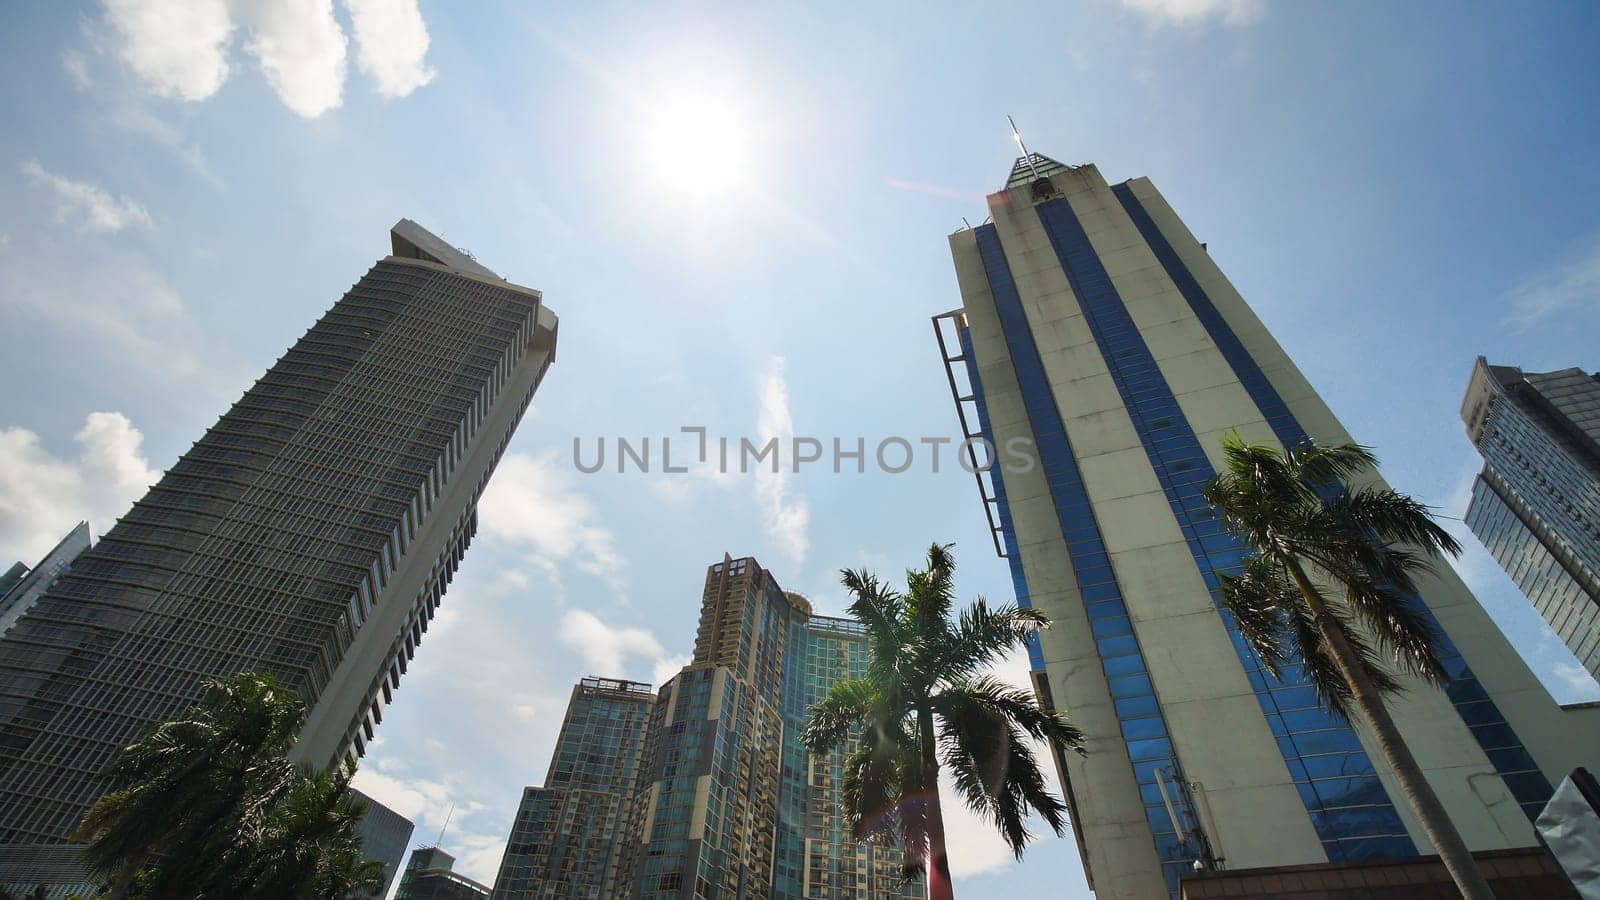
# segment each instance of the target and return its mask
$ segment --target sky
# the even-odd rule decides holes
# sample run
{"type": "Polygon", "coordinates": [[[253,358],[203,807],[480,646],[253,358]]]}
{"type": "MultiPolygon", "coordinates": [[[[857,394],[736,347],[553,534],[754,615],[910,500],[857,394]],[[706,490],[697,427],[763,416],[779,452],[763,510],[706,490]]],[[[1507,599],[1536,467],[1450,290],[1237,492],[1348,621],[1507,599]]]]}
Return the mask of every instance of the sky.
{"type": "MultiPolygon", "coordinates": [[[[410,216],[512,281],[539,289],[562,321],[557,359],[481,502],[481,531],[380,728],[356,784],[417,822],[414,844],[442,839],[466,875],[491,882],[523,785],[541,783],[572,683],[588,674],[660,681],[690,652],[705,565],[751,554],[827,613],[844,608],[837,570],[863,566],[894,578],[933,542],[956,542],[961,596],[1012,600],[1008,570],[991,548],[973,479],[945,454],[936,473],[921,438],[960,437],[928,317],[960,305],[945,235],[985,216],[984,195],[1000,188],[1016,153],[1004,117],[1014,115],[1032,149],[1068,163],[1095,162],[1110,182],[1149,175],[1356,437],[1377,449],[1390,483],[1459,518],[1478,464],[1457,412],[1475,356],[1532,370],[1600,366],[1600,116],[1600,8],[1592,4],[1270,3],[1259,0],[1097,0],[1044,4],[449,4],[432,0],[110,0],[0,6],[0,469],[0,561],[35,559],[82,517],[102,531],[388,248],[387,228],[410,216]],[[675,466],[694,445],[686,426],[731,439],[806,436],[869,448],[865,474],[823,462],[778,475],[661,472],[660,438],[671,435],[675,466]],[[918,452],[908,472],[879,472],[869,454],[886,437],[905,437],[918,452]],[[615,471],[616,438],[652,438],[652,471],[615,471]],[[603,438],[610,465],[591,475],[574,465],[575,441],[588,461],[603,438]]],[[[1070,835],[1037,840],[1019,863],[969,815],[951,823],[961,897],[1089,897],[1070,835]]],[[[1468,532],[1461,572],[1561,701],[1600,693],[1468,532]]]]}

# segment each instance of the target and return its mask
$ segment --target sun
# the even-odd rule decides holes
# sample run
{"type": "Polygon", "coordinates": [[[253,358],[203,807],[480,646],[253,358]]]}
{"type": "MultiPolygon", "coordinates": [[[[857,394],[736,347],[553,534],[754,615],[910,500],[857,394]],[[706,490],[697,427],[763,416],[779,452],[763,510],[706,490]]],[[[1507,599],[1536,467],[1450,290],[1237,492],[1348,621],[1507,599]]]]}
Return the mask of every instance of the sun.
{"type": "Polygon", "coordinates": [[[749,174],[751,143],[746,114],[729,94],[707,86],[688,86],[669,88],[656,97],[645,112],[641,149],[658,186],[682,199],[723,197],[744,183],[749,174]]]}

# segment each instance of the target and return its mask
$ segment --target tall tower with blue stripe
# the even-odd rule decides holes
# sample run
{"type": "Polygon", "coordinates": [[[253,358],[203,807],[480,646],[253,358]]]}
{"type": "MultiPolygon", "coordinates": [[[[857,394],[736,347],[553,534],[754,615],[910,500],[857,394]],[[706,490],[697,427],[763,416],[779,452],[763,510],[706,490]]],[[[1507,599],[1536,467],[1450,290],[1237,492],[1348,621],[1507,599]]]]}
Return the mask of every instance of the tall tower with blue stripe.
{"type": "MultiPolygon", "coordinates": [[[[1181,879],[1204,871],[1365,866],[1433,852],[1365,728],[1322,710],[1299,670],[1289,665],[1280,681],[1266,672],[1214,598],[1219,575],[1238,570],[1244,548],[1216,521],[1200,493],[1221,464],[1221,438],[1233,428],[1250,441],[1342,443],[1353,440],[1150,181],[1141,178],[1110,186],[1093,165],[1072,166],[1032,153],[1018,160],[1004,189],[988,197],[990,220],[950,236],[963,307],[933,318],[964,432],[993,451],[978,480],[996,551],[1008,559],[1019,602],[1043,609],[1056,623],[1029,649],[1035,687],[1043,700],[1067,711],[1090,738],[1087,755],[1057,759],[1086,873],[1101,900],[1179,895],[1181,879]]],[[[1417,604],[1438,623],[1451,684],[1445,691],[1418,683],[1392,702],[1395,718],[1437,793],[1475,853],[1537,846],[1531,822],[1561,778],[1575,766],[1600,763],[1600,708],[1562,708],[1550,697],[1454,572],[1444,569],[1422,581],[1417,604]]]]}

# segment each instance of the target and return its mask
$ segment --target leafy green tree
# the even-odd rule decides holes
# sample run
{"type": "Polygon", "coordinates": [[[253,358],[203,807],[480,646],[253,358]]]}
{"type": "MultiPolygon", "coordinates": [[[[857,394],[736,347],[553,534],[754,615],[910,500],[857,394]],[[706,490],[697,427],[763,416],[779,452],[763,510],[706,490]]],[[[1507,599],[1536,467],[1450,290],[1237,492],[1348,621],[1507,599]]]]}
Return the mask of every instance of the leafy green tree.
{"type": "Polygon", "coordinates": [[[112,900],[121,900],[142,870],[159,859],[165,862],[145,890],[159,896],[181,884],[209,884],[223,875],[218,866],[242,821],[262,814],[290,785],[294,770],[284,757],[304,719],[305,704],[297,693],[278,684],[270,674],[248,674],[207,682],[199,704],[184,716],[157,725],[145,738],[126,748],[107,773],[112,788],[85,816],[72,837],[87,844],[85,858],[93,872],[109,881],[112,900]]]}
{"type": "Polygon", "coordinates": [[[1436,655],[1437,636],[1431,623],[1411,601],[1417,576],[1430,571],[1442,554],[1458,555],[1459,543],[1433,520],[1426,505],[1381,486],[1352,487],[1350,481],[1375,469],[1378,460],[1367,449],[1353,444],[1323,447],[1307,443],[1281,452],[1269,444],[1247,444],[1234,432],[1224,438],[1225,469],[1206,487],[1205,498],[1225,523],[1253,552],[1238,576],[1221,575],[1221,599],[1268,670],[1276,676],[1285,664],[1300,663],[1325,706],[1346,717],[1353,708],[1365,721],[1421,825],[1464,896],[1470,900],[1492,900],[1492,892],[1393,722],[1383,699],[1404,689],[1384,662],[1437,686],[1449,680],[1436,655]]]}
{"type": "Polygon", "coordinates": [[[113,788],[85,816],[72,837],[87,844],[84,858],[95,874],[107,880],[111,900],[192,900],[196,898],[256,898],[276,900],[341,900],[353,890],[381,887],[383,865],[362,859],[358,824],[366,806],[348,789],[354,767],[331,774],[305,772],[286,757],[304,720],[305,706],[299,695],[267,674],[245,673],[232,678],[207,682],[199,704],[185,715],[156,726],[145,738],[126,748],[107,774],[113,788]]]}
{"type": "Polygon", "coordinates": [[[952,897],[938,778],[941,765],[949,768],[955,788],[970,808],[992,821],[1019,859],[1029,838],[1026,817],[1033,810],[1059,835],[1065,824],[1065,805],[1048,791],[1030,742],[1043,741],[1050,750],[1081,750],[1082,735],[1063,715],[1041,709],[1032,695],[985,674],[992,665],[1050,623],[1039,611],[1013,606],[994,608],[978,597],[952,621],[954,560],[948,544],[931,546],[924,569],[908,571],[905,593],[883,584],[866,571],[841,571],[842,582],[852,598],[849,614],[865,626],[869,639],[869,663],[864,677],[840,682],[810,710],[800,741],[817,755],[854,743],[845,763],[842,793],[857,839],[898,837],[926,874],[930,898],[941,900],[952,897]]]}
{"type": "Polygon", "coordinates": [[[247,836],[249,851],[236,880],[241,897],[302,900],[342,900],[355,890],[374,892],[383,886],[384,864],[363,858],[358,825],[367,805],[348,789],[354,765],[334,773],[319,773],[301,778],[267,816],[256,833],[247,836]]]}

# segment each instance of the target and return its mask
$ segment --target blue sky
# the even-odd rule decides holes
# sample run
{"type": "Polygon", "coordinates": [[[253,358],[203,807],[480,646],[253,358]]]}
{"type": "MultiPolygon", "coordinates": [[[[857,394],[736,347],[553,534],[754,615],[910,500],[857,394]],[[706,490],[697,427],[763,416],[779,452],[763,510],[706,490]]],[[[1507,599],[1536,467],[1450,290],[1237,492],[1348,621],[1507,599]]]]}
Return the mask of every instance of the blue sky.
{"type": "MultiPolygon", "coordinates": [[[[1109,180],[1151,176],[1356,436],[1379,449],[1390,481],[1459,517],[1476,463],[1456,412],[1474,356],[1536,369],[1600,366],[1600,171],[1597,159],[1600,11],[1588,4],[1272,4],[1247,0],[1095,0],[1003,10],[984,5],[675,5],[202,0],[164,17],[162,0],[0,6],[0,380],[0,559],[33,559],[82,516],[102,530],[387,248],[386,228],[403,215],[419,220],[511,280],[541,289],[563,321],[558,359],[484,501],[482,532],[383,725],[360,782],[418,821],[417,839],[432,840],[455,804],[447,845],[468,875],[490,881],[522,785],[541,782],[571,682],[587,673],[657,679],[690,650],[703,567],[727,552],[753,555],[826,611],[841,608],[834,572],[862,564],[893,575],[934,540],[958,542],[961,593],[1010,600],[1009,576],[990,548],[971,477],[958,469],[835,474],[824,464],[781,479],[576,471],[573,438],[659,437],[696,424],[719,436],[954,437],[957,426],[927,317],[960,305],[945,240],[1003,181],[1014,154],[1003,116],[1014,114],[1033,148],[1067,162],[1095,161],[1109,180]]],[[[958,884],[964,897],[1087,896],[1070,838],[1040,840],[1018,865],[970,822],[959,822],[958,884]]],[[[1470,535],[1463,571],[1562,700],[1596,695],[1470,535]]]]}

